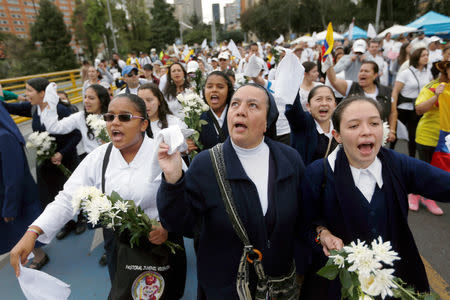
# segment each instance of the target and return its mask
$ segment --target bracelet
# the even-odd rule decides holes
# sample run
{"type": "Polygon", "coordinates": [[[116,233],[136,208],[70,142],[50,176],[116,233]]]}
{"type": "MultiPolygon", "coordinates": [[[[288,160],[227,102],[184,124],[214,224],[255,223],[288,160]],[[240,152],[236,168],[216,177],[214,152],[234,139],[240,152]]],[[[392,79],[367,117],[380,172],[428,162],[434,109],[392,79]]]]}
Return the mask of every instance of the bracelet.
{"type": "Polygon", "coordinates": [[[320,236],[322,232],[324,229],[325,228],[321,228],[318,233],[315,239],[315,242],[318,244],[320,244],[320,236]]]}
{"type": "Polygon", "coordinates": [[[37,238],[41,235],[40,234],[39,231],[33,228],[29,228],[28,227],[27,232],[31,232],[35,233],[37,238]]]}

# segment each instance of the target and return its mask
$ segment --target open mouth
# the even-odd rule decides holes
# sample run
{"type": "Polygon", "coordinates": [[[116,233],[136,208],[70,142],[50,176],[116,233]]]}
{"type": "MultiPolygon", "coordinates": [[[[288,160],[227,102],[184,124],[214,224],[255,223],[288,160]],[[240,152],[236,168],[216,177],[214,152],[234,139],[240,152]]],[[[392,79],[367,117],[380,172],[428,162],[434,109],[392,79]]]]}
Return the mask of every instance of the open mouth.
{"type": "Polygon", "coordinates": [[[121,131],[117,130],[113,130],[111,131],[112,135],[112,140],[117,142],[121,140],[122,140],[122,139],[124,135],[121,131]]]}
{"type": "Polygon", "coordinates": [[[216,95],[212,95],[211,98],[211,103],[217,104],[219,101],[219,97],[216,95]]]}
{"type": "Polygon", "coordinates": [[[236,123],[235,122],[234,127],[237,131],[238,132],[242,132],[246,130],[247,128],[247,126],[245,124],[241,123],[236,123]]]}
{"type": "Polygon", "coordinates": [[[357,147],[361,153],[362,154],[364,155],[371,154],[374,147],[374,143],[361,143],[363,144],[359,144],[357,147]]]}
{"type": "Polygon", "coordinates": [[[329,110],[324,108],[320,109],[319,110],[319,115],[321,116],[325,116],[327,115],[329,110]]]}

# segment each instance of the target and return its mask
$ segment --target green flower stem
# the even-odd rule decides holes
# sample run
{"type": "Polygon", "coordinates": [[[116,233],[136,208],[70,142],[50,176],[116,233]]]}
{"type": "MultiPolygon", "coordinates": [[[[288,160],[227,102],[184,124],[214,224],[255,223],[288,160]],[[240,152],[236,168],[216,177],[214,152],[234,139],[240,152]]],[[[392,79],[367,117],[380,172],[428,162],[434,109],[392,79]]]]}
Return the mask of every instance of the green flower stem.
{"type": "Polygon", "coordinates": [[[419,300],[419,299],[415,297],[415,296],[405,289],[399,284],[395,281],[393,281],[398,288],[403,292],[408,295],[411,299],[415,300],[419,300]]]}
{"type": "Polygon", "coordinates": [[[62,164],[61,164],[57,165],[57,166],[66,177],[69,178],[71,175],[72,174],[70,170],[62,164]]]}

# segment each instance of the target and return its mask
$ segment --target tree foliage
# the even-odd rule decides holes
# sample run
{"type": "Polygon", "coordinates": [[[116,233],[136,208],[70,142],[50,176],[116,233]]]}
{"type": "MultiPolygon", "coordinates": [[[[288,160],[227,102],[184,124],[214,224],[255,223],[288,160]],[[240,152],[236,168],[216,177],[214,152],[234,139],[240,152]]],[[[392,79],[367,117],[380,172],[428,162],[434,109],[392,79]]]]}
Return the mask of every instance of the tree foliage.
{"type": "Polygon", "coordinates": [[[154,0],[154,6],[151,10],[151,16],[149,32],[150,34],[149,41],[151,46],[159,50],[164,49],[166,45],[172,45],[179,34],[179,25],[178,21],[174,18],[174,8],[163,0],[154,0]]]}
{"type": "Polygon", "coordinates": [[[65,70],[77,67],[77,64],[74,53],[69,44],[71,40],[71,34],[64,22],[63,15],[57,7],[48,0],[40,0],[40,9],[35,22],[31,28],[31,42],[40,42],[40,55],[43,60],[48,60],[49,64],[48,69],[52,71],[65,70]]]}

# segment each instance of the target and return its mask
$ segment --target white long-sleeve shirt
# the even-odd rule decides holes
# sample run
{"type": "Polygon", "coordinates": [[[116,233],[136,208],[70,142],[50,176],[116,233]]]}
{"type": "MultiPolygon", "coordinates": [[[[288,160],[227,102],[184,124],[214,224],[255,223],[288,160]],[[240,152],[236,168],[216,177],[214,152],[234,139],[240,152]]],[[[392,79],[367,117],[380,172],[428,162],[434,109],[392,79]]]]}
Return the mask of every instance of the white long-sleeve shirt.
{"type": "MultiPolygon", "coordinates": [[[[150,173],[154,151],[158,151],[154,140],[145,136],[142,144],[138,152],[131,163],[127,163],[118,149],[113,146],[110,156],[109,162],[105,174],[105,194],[110,195],[112,191],[116,192],[125,200],[132,200],[143,209],[146,214],[151,218],[159,218],[156,202],[156,196],[162,176],[158,176],[154,181],[150,181],[150,173]]],[[[76,212],[73,211],[71,201],[72,197],[80,187],[87,186],[94,186],[101,191],[101,181],[103,160],[108,144],[104,144],[93,151],[82,161],[65,184],[63,190],[56,196],[54,201],[48,205],[44,211],[32,224],[41,228],[44,233],[39,237],[39,241],[45,243],[49,243],[59,231],[62,226],[72,219],[76,212]]]]}
{"type": "MultiPolygon", "coordinates": [[[[173,115],[169,114],[165,117],[167,118],[168,126],[169,127],[173,126],[177,126],[181,129],[187,129],[187,125],[184,122],[184,121],[173,115]]],[[[159,132],[162,130],[160,121],[158,120],[150,123],[151,128],[153,135],[154,139],[155,138],[157,137],[159,132]]]]}
{"type": "Polygon", "coordinates": [[[85,119],[84,114],[84,110],[70,115],[60,120],[58,118],[56,110],[52,109],[46,108],[41,115],[41,120],[44,124],[48,132],[54,134],[66,134],[76,129],[77,129],[81,132],[82,138],[80,142],[82,147],[86,153],[90,153],[101,144],[96,138],[90,139],[88,135],[88,130],[85,119]]]}

